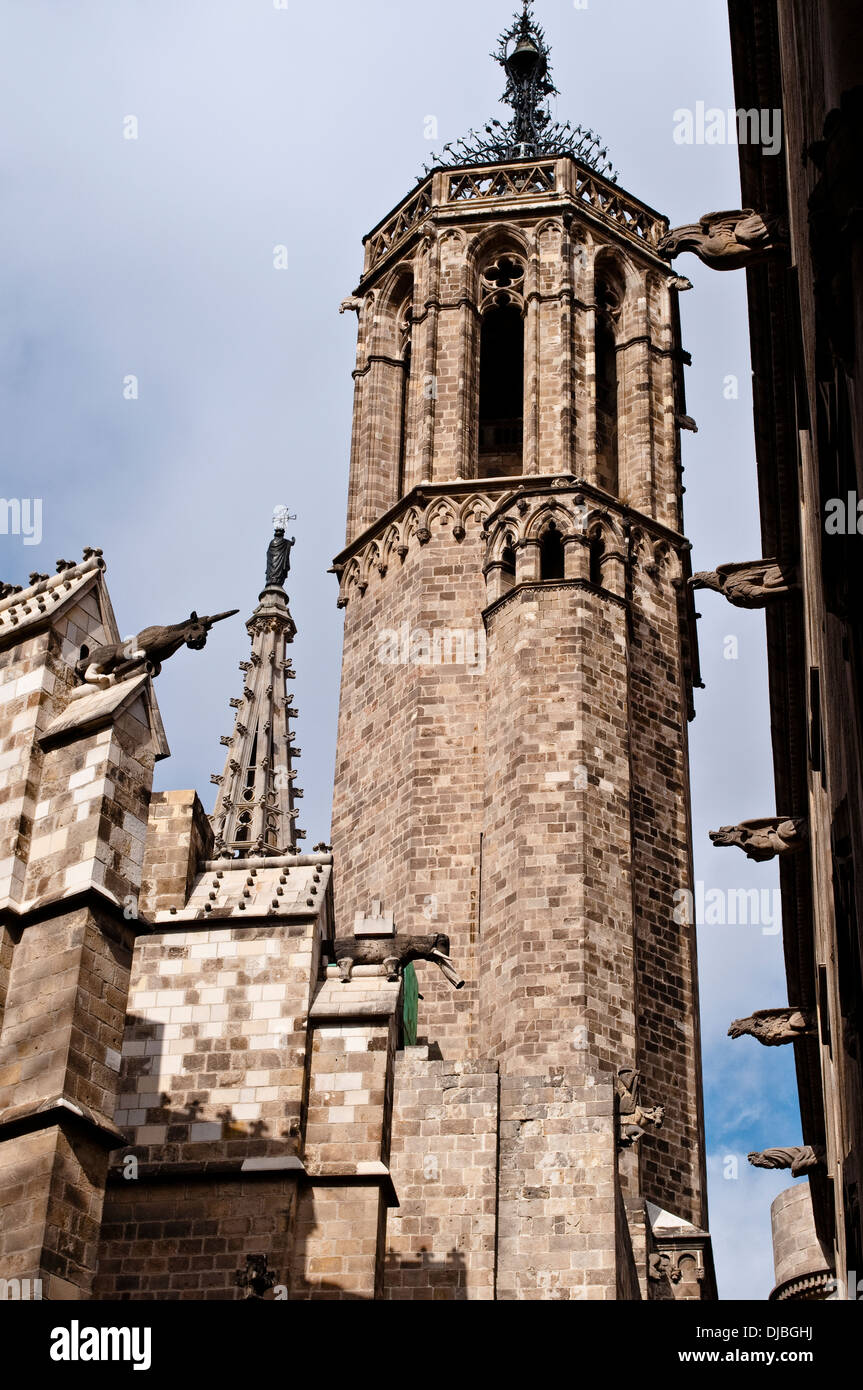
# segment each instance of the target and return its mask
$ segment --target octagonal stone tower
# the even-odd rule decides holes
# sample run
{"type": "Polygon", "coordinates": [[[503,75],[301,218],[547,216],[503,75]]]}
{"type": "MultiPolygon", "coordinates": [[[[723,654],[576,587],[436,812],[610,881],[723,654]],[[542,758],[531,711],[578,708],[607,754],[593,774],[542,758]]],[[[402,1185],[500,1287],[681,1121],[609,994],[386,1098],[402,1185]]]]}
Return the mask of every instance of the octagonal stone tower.
{"type": "MultiPolygon", "coordinates": [[[[399,933],[445,932],[467,988],[454,994],[442,978],[422,978],[419,1032],[447,1064],[485,1062],[496,1074],[500,1107],[494,1297],[710,1297],[694,928],[684,905],[692,883],[686,727],[698,674],[682,503],[679,425],[685,415],[677,292],[685,287],[656,251],[668,223],[619,187],[592,133],[551,124],[545,104],[552,88],[545,39],[526,3],[499,50],[514,119],[464,142],[366,237],[362,281],[349,301],[359,324],[346,548],[334,562],[346,617],[333,827],[337,921],[351,922],[375,901],[394,913],[399,933]],[[575,1208],[584,1195],[608,1218],[588,1237],[575,1208]],[[573,1232],[570,1258],[554,1259],[555,1238],[573,1232]],[[679,1278],[681,1250],[688,1240],[693,1281],[679,1278]]],[[[414,1238],[390,1241],[391,1253],[429,1248],[425,1184],[416,1183],[414,1238]]],[[[398,1085],[393,1133],[394,1173],[413,1146],[400,1137],[398,1085]]]]}

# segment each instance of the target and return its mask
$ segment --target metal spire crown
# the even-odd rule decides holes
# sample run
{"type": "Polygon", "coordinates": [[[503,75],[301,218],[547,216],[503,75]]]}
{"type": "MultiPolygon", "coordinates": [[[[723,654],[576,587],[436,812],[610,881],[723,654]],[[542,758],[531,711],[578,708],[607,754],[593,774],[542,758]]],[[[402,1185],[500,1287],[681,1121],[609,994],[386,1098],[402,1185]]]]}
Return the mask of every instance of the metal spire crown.
{"type": "Polygon", "coordinates": [[[480,132],[472,131],[463,139],[447,144],[425,169],[458,167],[471,164],[504,162],[515,159],[570,155],[613,183],[618,177],[596,133],[584,127],[553,121],[549,106],[550,98],[559,94],[551,76],[550,49],[543,30],[534,17],[532,0],[523,0],[523,8],[500,38],[497,50],[491,55],[504,69],[508,81],[502,100],[512,108],[512,118],[505,124],[493,118],[480,132]]]}

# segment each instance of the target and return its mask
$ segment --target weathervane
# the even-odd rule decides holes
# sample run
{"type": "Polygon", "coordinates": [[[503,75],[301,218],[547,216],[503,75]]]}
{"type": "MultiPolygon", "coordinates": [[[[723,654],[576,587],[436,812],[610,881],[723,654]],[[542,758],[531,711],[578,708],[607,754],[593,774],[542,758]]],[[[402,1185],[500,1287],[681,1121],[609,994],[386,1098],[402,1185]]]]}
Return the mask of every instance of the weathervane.
{"type": "Polygon", "coordinates": [[[570,155],[613,183],[618,177],[598,136],[590,129],[552,120],[548,100],[559,93],[551,78],[550,51],[543,29],[535,20],[531,0],[523,0],[523,8],[500,38],[498,48],[491,56],[505,69],[507,84],[502,100],[512,108],[513,116],[507,124],[493,118],[480,132],[472,131],[465,138],[447,144],[425,169],[427,175],[433,167],[450,168],[481,163],[497,163],[515,159],[570,155]]]}

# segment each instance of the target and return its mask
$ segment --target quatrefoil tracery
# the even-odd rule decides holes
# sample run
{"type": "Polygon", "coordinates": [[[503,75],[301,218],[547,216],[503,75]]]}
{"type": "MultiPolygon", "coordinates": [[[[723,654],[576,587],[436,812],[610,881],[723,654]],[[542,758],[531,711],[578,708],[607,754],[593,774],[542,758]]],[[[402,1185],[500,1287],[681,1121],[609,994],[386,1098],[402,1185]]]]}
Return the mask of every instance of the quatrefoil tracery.
{"type": "Polygon", "coordinates": [[[482,308],[512,304],[523,307],[524,301],[523,295],[524,289],[525,263],[518,257],[505,253],[485,268],[481,274],[482,308]]]}

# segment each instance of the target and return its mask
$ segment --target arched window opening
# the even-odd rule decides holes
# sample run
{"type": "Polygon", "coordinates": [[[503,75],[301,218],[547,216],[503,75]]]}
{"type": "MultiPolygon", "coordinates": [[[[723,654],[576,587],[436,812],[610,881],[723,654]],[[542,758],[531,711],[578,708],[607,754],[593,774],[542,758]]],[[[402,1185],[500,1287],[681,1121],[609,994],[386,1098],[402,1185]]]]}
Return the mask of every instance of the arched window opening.
{"type": "Polygon", "coordinates": [[[246,772],[244,788],[242,793],[244,801],[249,802],[254,800],[255,788],[257,753],[257,733],[254,738],[250,758],[249,765],[246,772]]]}
{"type": "Polygon", "coordinates": [[[609,280],[599,279],[596,289],[595,348],[597,481],[599,486],[616,495],[619,490],[618,405],[618,382],[616,336],[616,326],[620,311],[621,298],[618,290],[609,280]]]}
{"type": "Polygon", "coordinates": [[[601,533],[595,532],[590,536],[589,549],[589,557],[590,563],[589,574],[590,582],[595,585],[602,586],[602,561],[605,551],[605,546],[601,533]]]}
{"type": "Polygon", "coordinates": [[[512,539],[508,538],[501,554],[500,565],[501,587],[502,591],[510,590],[514,585],[516,577],[516,557],[512,539]]]}
{"type": "Polygon", "coordinates": [[[562,580],[565,576],[565,562],[563,541],[556,524],[551,521],[540,539],[540,579],[545,580],[562,580]]]}
{"type": "Polygon", "coordinates": [[[410,378],[411,356],[411,328],[413,328],[413,300],[410,296],[399,311],[399,344],[402,355],[402,380],[399,393],[399,429],[396,434],[399,441],[399,464],[396,475],[396,500],[404,496],[404,470],[407,458],[407,429],[410,423],[410,378]]]}
{"type": "Polygon", "coordinates": [[[523,469],[524,359],[524,321],[520,307],[513,302],[491,304],[482,317],[480,357],[478,477],[482,478],[520,475],[523,469]]]}
{"type": "Polygon", "coordinates": [[[397,500],[401,498],[405,491],[405,476],[409,414],[409,392],[412,349],[410,336],[405,341],[402,358],[402,374],[399,416],[399,443],[397,481],[397,500]]]}

